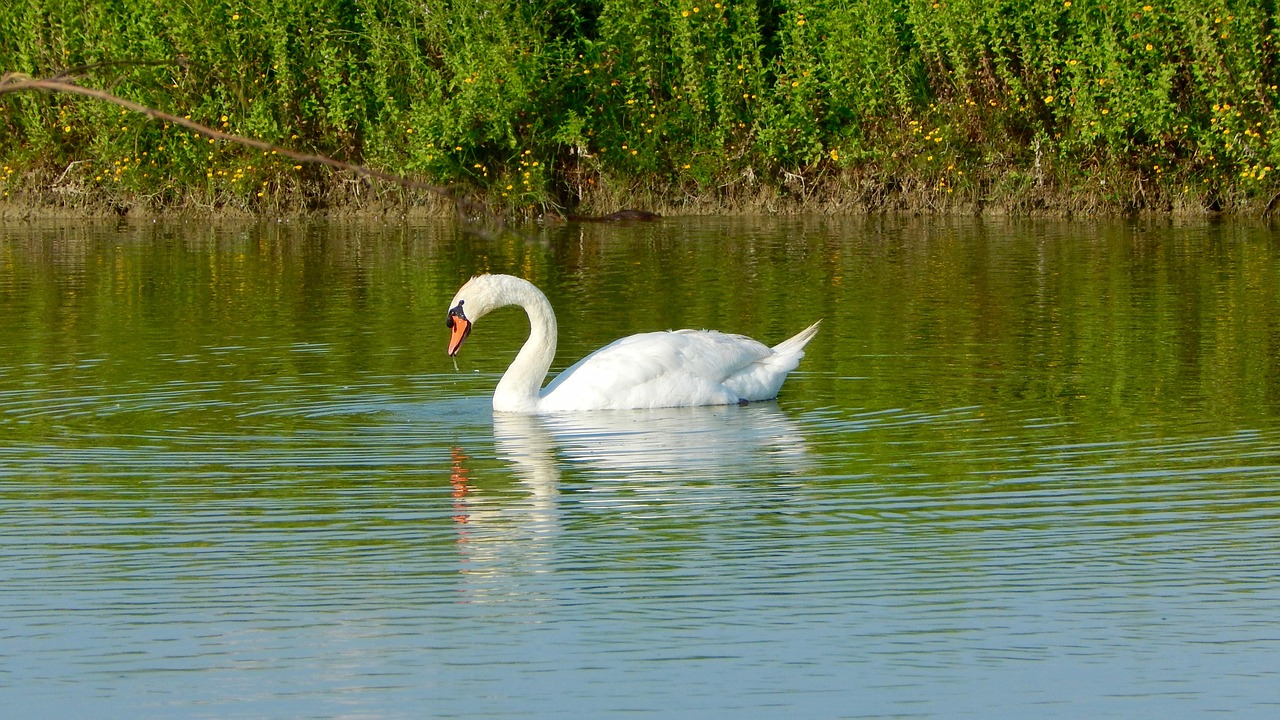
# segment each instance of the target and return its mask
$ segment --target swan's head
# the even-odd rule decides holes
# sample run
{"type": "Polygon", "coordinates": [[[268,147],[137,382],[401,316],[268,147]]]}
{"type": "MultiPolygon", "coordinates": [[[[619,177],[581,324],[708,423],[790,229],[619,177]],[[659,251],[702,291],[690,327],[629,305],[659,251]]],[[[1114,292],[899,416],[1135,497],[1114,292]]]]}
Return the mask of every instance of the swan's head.
{"type": "Polygon", "coordinates": [[[473,323],[493,310],[515,302],[512,296],[513,286],[528,283],[512,276],[483,274],[472,278],[459,289],[450,304],[446,325],[452,331],[448,347],[448,355],[455,356],[470,333],[473,323]]]}

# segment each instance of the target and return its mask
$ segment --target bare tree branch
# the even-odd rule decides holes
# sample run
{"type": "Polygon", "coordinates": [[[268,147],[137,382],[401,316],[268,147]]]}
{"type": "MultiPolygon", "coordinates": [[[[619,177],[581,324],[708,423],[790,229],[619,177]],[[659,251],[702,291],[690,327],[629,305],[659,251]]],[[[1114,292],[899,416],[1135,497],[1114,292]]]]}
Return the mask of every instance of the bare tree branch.
{"type": "Polygon", "coordinates": [[[428,192],[451,201],[461,214],[477,214],[504,228],[504,222],[479,203],[459,195],[448,188],[407,178],[378,170],[337,160],[324,155],[300,152],[259,140],[227,133],[188,119],[174,115],[124,99],[105,91],[76,84],[62,78],[84,73],[102,65],[133,64],[171,64],[139,61],[120,61],[115,63],[105,63],[68,69],[49,79],[34,79],[22,73],[6,73],[0,80],[0,94],[23,91],[47,91],[71,93],[105,101],[147,116],[184,127],[205,136],[285,156],[299,162],[320,164],[409,188],[428,192]]]}

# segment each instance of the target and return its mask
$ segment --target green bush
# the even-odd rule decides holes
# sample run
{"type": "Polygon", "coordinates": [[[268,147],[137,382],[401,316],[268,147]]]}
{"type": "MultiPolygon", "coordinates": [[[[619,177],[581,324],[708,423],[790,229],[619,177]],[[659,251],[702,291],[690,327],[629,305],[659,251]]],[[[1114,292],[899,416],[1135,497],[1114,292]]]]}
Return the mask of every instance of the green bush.
{"type": "MultiPolygon", "coordinates": [[[[42,77],[90,65],[81,82],[227,131],[483,193],[495,204],[519,211],[577,204],[608,184],[617,198],[645,188],[672,201],[750,191],[757,182],[786,190],[787,178],[868,177],[883,185],[984,194],[1018,176],[1057,184],[1063,191],[1092,186],[1095,177],[1128,177],[1172,193],[1263,198],[1275,192],[1271,171],[1280,161],[1275,109],[1277,20],[1273,5],[1241,0],[961,0],[933,3],[902,0],[750,0],[708,3],[691,0],[477,0],[465,4],[431,0],[199,0],[177,4],[137,0],[15,0],[0,7],[0,69],[42,77]]],[[[158,206],[193,201],[261,209],[323,197],[345,183],[344,176],[194,135],[95,100],[52,94],[12,93],[0,96],[0,187],[20,187],[149,199],[158,206]]]]}

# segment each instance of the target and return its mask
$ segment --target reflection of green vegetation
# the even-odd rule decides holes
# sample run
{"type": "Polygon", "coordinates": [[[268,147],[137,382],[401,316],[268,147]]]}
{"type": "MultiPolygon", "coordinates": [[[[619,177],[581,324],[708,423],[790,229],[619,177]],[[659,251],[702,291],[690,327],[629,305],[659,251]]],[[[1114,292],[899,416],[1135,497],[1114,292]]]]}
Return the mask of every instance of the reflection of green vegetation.
{"type": "MultiPolygon", "coordinates": [[[[481,0],[467,3],[324,0],[255,0],[120,7],[75,0],[31,0],[0,5],[0,69],[47,76],[72,66],[119,60],[164,61],[181,58],[185,64],[111,66],[88,79],[125,96],[230,131],[485,191],[495,203],[526,210],[557,203],[636,201],[774,204],[773,191],[800,201],[832,197],[864,206],[890,204],[902,193],[924,206],[992,201],[1029,209],[1055,201],[1053,193],[1078,192],[1077,209],[1191,208],[1267,202],[1275,189],[1277,82],[1274,10],[1246,2],[1029,2],[777,1],[649,3],[481,0]]],[[[196,201],[253,209],[322,204],[332,198],[369,200],[369,191],[317,170],[203,139],[86,99],[22,94],[0,99],[0,191],[53,187],[64,197],[123,197],[161,206],[196,201]]]]}
{"type": "MultiPolygon", "coordinates": [[[[487,394],[526,333],[525,319],[513,309],[486,318],[460,359],[460,376],[444,354],[443,305],[466,276],[485,270],[517,272],[545,287],[561,318],[560,368],[624,333],[674,327],[714,327],[775,342],[821,316],[824,331],[782,396],[788,412],[831,412],[855,434],[832,439],[841,447],[855,437],[879,462],[971,442],[975,432],[1008,432],[1011,444],[1028,441],[1028,426],[1069,422],[1054,438],[1092,442],[1192,427],[1236,429],[1275,415],[1280,399],[1280,261],[1269,237],[1241,227],[1149,228],[1128,225],[946,224],[796,220],[765,225],[691,220],[627,228],[588,227],[551,231],[537,241],[457,237],[449,227],[275,226],[194,230],[161,225],[127,230],[10,229],[0,244],[0,395],[8,403],[0,420],[8,440],[94,448],[94,437],[109,436],[114,446],[146,447],[175,425],[215,433],[266,432],[284,453],[307,446],[306,432],[343,432],[362,411],[309,415],[352,394],[402,402],[487,394]],[[888,415],[896,428],[920,415],[928,437],[873,431],[879,420],[860,425],[856,414],[896,410],[888,415]]],[[[242,472],[207,454],[196,456],[198,473],[242,472]]]]}
{"type": "MultiPolygon", "coordinates": [[[[1131,225],[931,223],[808,219],[753,222],[693,219],[622,228],[589,226],[549,231],[537,239],[464,237],[446,224],[411,227],[318,225],[193,228],[165,225],[112,228],[8,227],[0,238],[0,487],[37,516],[126,520],[138,549],[162,540],[178,555],[242,548],[242,533],[267,538],[259,559],[314,554],[342,566],[378,552],[417,552],[425,536],[445,547],[461,539],[519,554],[548,518],[564,518],[563,532],[591,537],[604,527],[610,562],[651,569],[766,526],[817,528],[815,538],[893,529],[892,537],[952,532],[951,560],[971,551],[962,534],[1080,517],[1145,532],[1151,518],[1126,501],[1109,512],[1107,494],[1152,489],[1179,513],[1200,513],[1204,506],[1177,502],[1162,473],[1274,464],[1274,420],[1280,407],[1280,257],[1268,231],[1238,227],[1156,228],[1131,225]],[[444,353],[446,303],[464,278],[484,270],[520,273],[546,289],[562,321],[558,369],[622,334],[668,327],[714,327],[776,342],[820,316],[824,327],[780,399],[781,411],[797,424],[797,470],[761,465],[755,477],[723,476],[714,468],[638,479],[609,476],[549,448],[555,509],[537,507],[526,471],[494,449],[487,417],[440,417],[432,402],[486,396],[527,331],[524,318],[513,309],[484,318],[454,369],[444,353]],[[617,551],[616,538],[662,541],[660,551],[617,551]],[[704,522],[703,508],[714,517],[754,518],[754,524],[704,522]]],[[[1215,482],[1215,507],[1244,508],[1261,493],[1243,471],[1215,482]]]]}

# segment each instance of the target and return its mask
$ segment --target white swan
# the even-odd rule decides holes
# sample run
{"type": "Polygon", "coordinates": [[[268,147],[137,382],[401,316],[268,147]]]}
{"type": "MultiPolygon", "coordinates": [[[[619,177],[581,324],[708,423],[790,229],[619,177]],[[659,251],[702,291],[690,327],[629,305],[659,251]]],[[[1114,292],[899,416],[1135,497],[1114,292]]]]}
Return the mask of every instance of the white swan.
{"type": "Polygon", "coordinates": [[[522,306],[530,320],[530,335],[497,385],[493,398],[494,411],[526,413],[719,405],[774,399],[788,374],[804,356],[803,348],[816,334],[820,320],[772,349],[748,337],[711,331],[684,330],[636,334],[618,340],[594,352],[559,374],[544,390],[541,386],[556,353],[557,323],[548,298],[532,283],[510,275],[485,274],[470,279],[454,296],[446,323],[452,332],[447,354],[455,356],[476,321],[495,309],[510,305],[522,306]]]}

